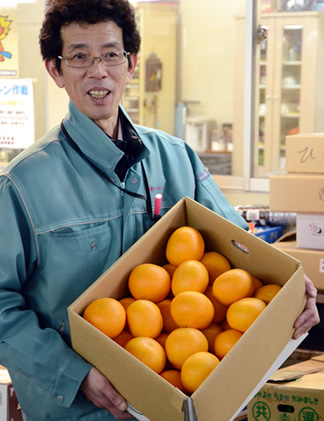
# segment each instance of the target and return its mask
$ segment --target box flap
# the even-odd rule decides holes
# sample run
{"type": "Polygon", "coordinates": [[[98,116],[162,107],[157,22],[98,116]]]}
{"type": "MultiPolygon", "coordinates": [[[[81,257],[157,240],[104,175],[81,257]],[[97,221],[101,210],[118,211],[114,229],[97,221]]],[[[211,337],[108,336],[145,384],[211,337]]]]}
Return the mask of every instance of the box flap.
{"type": "Polygon", "coordinates": [[[303,309],[305,302],[303,269],[299,262],[295,259],[218,215],[191,199],[185,198],[179,202],[162,218],[68,308],[73,348],[87,360],[100,369],[128,401],[130,405],[137,409],[148,418],[155,421],[185,421],[184,409],[188,417],[193,413],[192,402],[198,421],[214,421],[216,413],[219,420],[230,420],[241,408],[250,396],[271,374],[278,357],[291,340],[294,322],[303,309]],[[83,309],[92,301],[103,296],[122,297],[127,290],[127,280],[130,272],[136,265],[146,262],[165,264],[165,245],[172,232],[177,228],[184,225],[189,225],[198,229],[205,238],[206,250],[214,250],[226,255],[233,267],[241,267],[266,283],[276,283],[283,286],[280,292],[233,348],[189,400],[187,396],[151,370],[122,348],[95,328],[82,318],[83,309]]]}
{"type": "Polygon", "coordinates": [[[312,359],[304,361],[282,368],[276,371],[269,379],[269,381],[274,382],[285,382],[297,379],[307,374],[318,372],[324,370],[324,361],[319,361],[312,359]]]}

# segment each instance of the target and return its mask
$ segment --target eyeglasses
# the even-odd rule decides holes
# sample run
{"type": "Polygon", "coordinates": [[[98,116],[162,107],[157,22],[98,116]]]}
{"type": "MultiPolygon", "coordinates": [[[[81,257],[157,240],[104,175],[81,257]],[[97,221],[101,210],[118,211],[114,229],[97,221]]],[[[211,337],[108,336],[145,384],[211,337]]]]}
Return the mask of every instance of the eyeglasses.
{"type": "Polygon", "coordinates": [[[78,53],[72,56],[58,56],[59,60],[64,60],[66,65],[69,67],[78,68],[83,68],[88,67],[92,65],[96,59],[100,62],[107,66],[117,66],[125,63],[130,53],[125,51],[112,51],[105,53],[101,56],[93,57],[89,54],[82,53],[78,53]]]}

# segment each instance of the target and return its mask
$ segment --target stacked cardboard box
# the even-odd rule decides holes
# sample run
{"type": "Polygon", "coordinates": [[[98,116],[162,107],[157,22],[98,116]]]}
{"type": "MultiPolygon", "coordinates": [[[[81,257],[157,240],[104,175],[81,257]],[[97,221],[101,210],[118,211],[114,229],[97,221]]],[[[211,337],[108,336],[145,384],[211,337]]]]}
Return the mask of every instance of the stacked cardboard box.
{"type": "Polygon", "coordinates": [[[322,420],[324,412],[324,354],[316,356],[309,360],[305,361],[279,369],[260,390],[251,401],[248,405],[248,420],[253,421],[268,420],[266,421],[285,420],[293,421],[308,420],[322,420]]]}
{"type": "Polygon", "coordinates": [[[270,177],[270,209],[273,211],[297,213],[296,224],[296,241],[280,242],[273,244],[301,261],[307,275],[311,278],[318,290],[324,290],[324,133],[317,133],[313,134],[300,134],[286,137],[286,174],[274,175],[270,177]]]}

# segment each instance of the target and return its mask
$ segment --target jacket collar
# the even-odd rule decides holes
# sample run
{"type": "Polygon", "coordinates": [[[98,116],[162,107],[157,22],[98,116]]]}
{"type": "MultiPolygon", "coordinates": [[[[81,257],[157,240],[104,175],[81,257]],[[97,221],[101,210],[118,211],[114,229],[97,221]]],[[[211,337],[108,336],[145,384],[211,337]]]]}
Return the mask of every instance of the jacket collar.
{"type": "MultiPolygon", "coordinates": [[[[108,174],[112,174],[121,158],[122,158],[124,154],[98,126],[88,117],[79,111],[72,101],[69,102],[69,112],[64,119],[64,126],[70,136],[89,160],[99,167],[108,174]]],[[[138,136],[135,128],[129,117],[121,105],[119,112],[122,114],[128,123],[130,131],[138,136]]],[[[139,161],[150,153],[143,143],[141,151],[136,161],[139,161]]]]}

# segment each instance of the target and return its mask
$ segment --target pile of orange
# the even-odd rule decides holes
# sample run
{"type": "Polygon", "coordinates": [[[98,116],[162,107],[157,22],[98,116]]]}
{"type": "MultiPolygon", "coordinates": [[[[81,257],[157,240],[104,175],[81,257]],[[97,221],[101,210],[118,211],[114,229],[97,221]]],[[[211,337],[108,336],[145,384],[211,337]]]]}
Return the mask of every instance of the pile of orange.
{"type": "Polygon", "coordinates": [[[234,268],[226,257],[215,251],[205,251],[205,242],[201,233],[195,228],[185,226],[175,230],[168,239],[165,252],[167,262],[161,265],[150,263],[139,264],[131,272],[128,280],[129,296],[118,300],[111,298],[102,298],[89,304],[83,313],[83,317],[149,367],[180,390],[189,395],[195,391],[227,354],[280,290],[281,286],[274,284],[264,284],[244,269],[234,268]]]}

